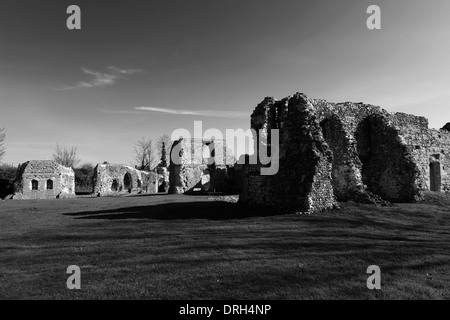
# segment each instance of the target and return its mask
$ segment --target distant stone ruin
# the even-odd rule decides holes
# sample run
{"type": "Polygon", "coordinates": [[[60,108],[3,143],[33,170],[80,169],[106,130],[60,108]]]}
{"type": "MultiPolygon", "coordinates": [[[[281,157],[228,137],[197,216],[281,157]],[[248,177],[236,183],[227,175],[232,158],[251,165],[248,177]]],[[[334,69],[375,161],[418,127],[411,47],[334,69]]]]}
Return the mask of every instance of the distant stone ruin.
{"type": "Polygon", "coordinates": [[[174,142],[172,146],[169,170],[169,194],[175,194],[192,193],[196,192],[201,193],[212,192],[233,193],[235,187],[234,178],[234,168],[235,158],[231,151],[226,145],[223,140],[213,140],[187,139],[181,138],[174,142]],[[173,154],[176,154],[174,159],[173,154]],[[175,152],[172,151],[176,148],[175,152]]]}
{"type": "Polygon", "coordinates": [[[39,161],[34,159],[33,161],[29,161],[19,166],[15,181],[15,192],[13,199],[19,200],[36,199],[44,199],[67,198],[75,197],[75,175],[72,169],[63,166],[54,161],[48,160],[39,161]]]}
{"type": "MultiPolygon", "coordinates": [[[[251,128],[257,131],[262,129],[269,138],[268,148],[270,153],[270,129],[279,129],[280,141],[279,171],[275,176],[260,176],[261,164],[245,165],[244,189],[240,197],[241,202],[303,212],[313,212],[333,208],[338,201],[348,201],[369,202],[378,197],[393,202],[413,202],[421,199],[421,191],[428,190],[442,192],[450,192],[450,138],[449,125],[440,130],[429,129],[427,118],[401,113],[390,113],[380,107],[359,103],[330,103],[324,100],[315,100],[297,92],[294,96],[278,100],[268,97],[256,107],[251,117],[251,128]]],[[[258,150],[258,136],[254,136],[255,154],[258,150]]]]}
{"type": "Polygon", "coordinates": [[[111,196],[125,194],[139,194],[148,193],[150,194],[158,192],[158,181],[159,177],[157,173],[138,170],[130,166],[106,163],[104,164],[99,164],[94,168],[93,183],[93,194],[99,196],[111,196]]]}
{"type": "Polygon", "coordinates": [[[169,172],[167,168],[165,167],[158,166],[156,169],[156,173],[157,172],[159,176],[158,179],[159,179],[158,184],[158,192],[163,193],[167,193],[169,188],[169,172]]]}

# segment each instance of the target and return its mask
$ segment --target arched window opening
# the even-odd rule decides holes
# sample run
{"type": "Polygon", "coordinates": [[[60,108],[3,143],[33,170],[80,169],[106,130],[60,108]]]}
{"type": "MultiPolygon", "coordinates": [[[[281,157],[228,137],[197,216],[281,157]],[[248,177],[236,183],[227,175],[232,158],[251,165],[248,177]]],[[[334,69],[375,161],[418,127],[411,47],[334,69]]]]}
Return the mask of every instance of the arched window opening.
{"type": "Polygon", "coordinates": [[[47,190],[53,190],[53,180],[49,179],[48,181],[47,179],[47,190]]]}
{"type": "Polygon", "coordinates": [[[128,191],[130,193],[131,193],[132,187],[132,179],[130,173],[126,173],[124,177],[124,189],[128,191]]]}
{"type": "Polygon", "coordinates": [[[111,186],[111,191],[117,191],[118,189],[118,181],[115,179],[114,179],[111,186]]]}
{"type": "Polygon", "coordinates": [[[32,180],[31,184],[32,188],[32,190],[38,190],[38,188],[39,184],[37,180],[32,180]]]}

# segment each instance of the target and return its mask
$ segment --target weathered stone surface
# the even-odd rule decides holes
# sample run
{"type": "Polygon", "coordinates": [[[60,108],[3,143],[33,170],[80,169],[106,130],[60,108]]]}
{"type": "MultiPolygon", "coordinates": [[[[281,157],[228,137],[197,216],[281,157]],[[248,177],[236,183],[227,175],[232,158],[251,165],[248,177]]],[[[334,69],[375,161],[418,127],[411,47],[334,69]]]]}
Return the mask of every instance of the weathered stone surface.
{"type": "MultiPolygon", "coordinates": [[[[299,212],[313,212],[333,208],[336,204],[331,183],[331,172],[332,154],[322,135],[321,128],[314,113],[313,107],[304,95],[296,94],[292,98],[273,104],[272,100],[267,98],[257,108],[251,120],[254,129],[267,130],[267,135],[270,140],[270,129],[280,129],[280,147],[279,170],[277,174],[272,176],[260,176],[260,165],[250,165],[248,169],[248,181],[244,183],[247,187],[246,194],[246,202],[250,204],[271,206],[271,207],[299,212]],[[279,109],[273,113],[271,109],[279,109]],[[265,124],[263,118],[268,119],[265,124]]],[[[255,147],[259,146],[258,140],[255,147]]]]}
{"type": "Polygon", "coordinates": [[[99,164],[94,168],[93,185],[93,193],[98,196],[104,196],[125,194],[130,193],[134,194],[149,193],[158,193],[158,174],[153,172],[147,172],[138,170],[130,166],[114,164],[108,164],[99,164]]]}
{"type": "Polygon", "coordinates": [[[361,170],[362,165],[358,157],[357,149],[355,140],[350,138],[341,119],[336,114],[332,114],[320,122],[324,137],[333,154],[332,167],[332,184],[335,195],[339,201],[347,201],[351,199],[353,194],[364,192],[364,187],[360,170],[361,170]]]}
{"type": "Polygon", "coordinates": [[[419,171],[417,166],[408,150],[407,146],[403,143],[399,130],[390,123],[389,118],[381,114],[374,114],[361,121],[355,134],[358,150],[358,156],[362,164],[362,172],[363,182],[370,191],[389,201],[398,202],[412,202],[419,199],[419,189],[416,182],[419,176],[419,171]]]}
{"type": "Polygon", "coordinates": [[[169,172],[167,168],[158,166],[157,169],[156,169],[159,176],[158,179],[158,192],[164,192],[164,193],[168,192],[169,186],[169,172]]]}
{"type": "MultiPolygon", "coordinates": [[[[259,170],[261,165],[247,165],[244,169],[243,190],[240,197],[241,202],[308,212],[320,211],[334,206],[335,200],[346,201],[350,200],[367,203],[387,204],[384,200],[395,202],[412,202],[420,199],[422,190],[450,191],[450,139],[449,124],[441,130],[429,129],[427,118],[401,113],[390,113],[380,107],[361,103],[330,103],[324,100],[309,99],[305,95],[297,93],[293,96],[279,100],[269,97],[265,98],[255,109],[251,117],[251,129],[262,130],[263,136],[270,140],[270,129],[278,129],[280,133],[280,171],[274,176],[261,176],[259,170]]],[[[255,152],[258,152],[258,137],[254,136],[255,152]]]]}
{"type": "Polygon", "coordinates": [[[231,150],[227,148],[223,140],[213,140],[185,139],[181,138],[173,143],[171,150],[169,172],[169,193],[174,194],[179,194],[193,192],[203,192],[214,191],[226,193],[232,193],[234,186],[234,166],[235,160],[231,150]]]}
{"type": "Polygon", "coordinates": [[[75,197],[75,175],[73,169],[65,167],[51,160],[33,160],[22,164],[18,169],[15,181],[15,193],[13,199],[23,200],[30,199],[41,199],[66,198],[75,197]]]}

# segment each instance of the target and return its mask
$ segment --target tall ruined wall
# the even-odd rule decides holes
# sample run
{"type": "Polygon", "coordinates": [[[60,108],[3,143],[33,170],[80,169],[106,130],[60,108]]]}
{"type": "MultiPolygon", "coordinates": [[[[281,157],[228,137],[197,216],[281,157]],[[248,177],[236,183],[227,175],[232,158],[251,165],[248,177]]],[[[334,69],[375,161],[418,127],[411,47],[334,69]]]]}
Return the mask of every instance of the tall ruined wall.
{"type": "Polygon", "coordinates": [[[252,117],[252,128],[256,130],[261,129],[267,129],[267,136],[270,136],[270,129],[280,129],[280,140],[279,171],[274,175],[262,176],[259,170],[260,165],[251,166],[248,171],[247,190],[245,196],[240,200],[251,204],[264,205],[280,209],[301,212],[313,212],[331,208],[336,204],[331,183],[331,171],[332,155],[323,137],[319,123],[315,117],[313,107],[304,95],[298,93],[288,100],[282,102],[284,109],[274,113],[273,108],[282,107],[281,103],[273,107],[272,101],[266,98],[264,102],[258,106],[256,111],[252,117]],[[282,115],[276,119],[275,114],[282,115]],[[264,123],[263,117],[268,120],[264,123]]]}
{"type": "MultiPolygon", "coordinates": [[[[312,204],[309,211],[316,211],[328,206],[334,201],[328,191],[330,184],[334,195],[340,201],[354,200],[364,201],[373,199],[373,193],[393,202],[412,202],[420,199],[422,190],[450,191],[450,124],[440,130],[429,129],[427,118],[403,113],[391,113],[377,106],[360,103],[330,103],[324,100],[310,99],[301,94],[297,94],[277,101],[271,97],[266,97],[255,109],[251,117],[251,129],[262,130],[262,136],[269,139],[267,146],[270,152],[271,129],[280,129],[280,170],[274,177],[260,176],[259,171],[260,165],[247,165],[245,169],[244,189],[240,197],[243,202],[275,206],[298,207],[306,192],[312,204]],[[293,102],[302,100],[299,105],[308,105],[307,112],[301,113],[297,119],[293,102]],[[307,160],[312,149],[316,155],[323,154],[314,161],[307,160]],[[305,179],[304,169],[315,174],[313,179],[305,179]],[[295,154],[294,149],[303,149],[303,155],[295,154]],[[318,148],[322,138],[326,146],[318,148]],[[277,203],[276,198],[283,199],[286,203],[277,203]],[[325,156],[328,148],[332,156],[325,156]],[[295,181],[301,181],[301,187],[297,186],[295,181]],[[285,181],[285,186],[281,186],[280,181],[285,181]],[[300,160],[302,167],[297,165],[300,160]]],[[[254,151],[258,152],[260,143],[256,134],[254,151]]]]}
{"type": "Polygon", "coordinates": [[[190,140],[186,139],[180,139],[174,142],[171,149],[169,172],[169,194],[181,194],[194,189],[201,188],[202,191],[208,191],[210,186],[210,175],[206,161],[206,159],[203,159],[203,154],[205,145],[202,140],[194,139],[190,140]]]}
{"type": "Polygon", "coordinates": [[[374,114],[364,119],[358,126],[355,136],[357,142],[358,156],[362,163],[362,172],[363,182],[371,192],[381,196],[383,199],[395,202],[412,202],[418,199],[420,190],[417,185],[419,171],[409,150],[403,141],[398,130],[389,122],[389,118],[382,114],[374,114]]]}
{"type": "Polygon", "coordinates": [[[147,172],[141,171],[129,166],[114,164],[99,164],[94,168],[93,185],[93,193],[98,196],[105,196],[132,193],[158,193],[158,174],[151,172],[147,172]]]}
{"type": "Polygon", "coordinates": [[[203,192],[218,191],[226,193],[230,193],[233,189],[233,176],[229,174],[230,168],[234,167],[234,157],[231,150],[227,148],[223,140],[215,140],[185,139],[181,138],[173,143],[171,150],[169,172],[169,193],[174,194],[179,194],[197,191],[203,192]]]}
{"type": "Polygon", "coordinates": [[[321,123],[322,132],[327,143],[330,148],[333,155],[332,166],[332,184],[335,195],[339,201],[346,201],[350,200],[358,193],[364,192],[364,186],[361,172],[362,168],[362,164],[358,156],[356,140],[351,137],[346,129],[343,121],[335,114],[330,114],[321,123]]]}
{"type": "Polygon", "coordinates": [[[18,168],[15,184],[16,193],[13,198],[18,200],[35,199],[45,199],[66,198],[75,197],[75,175],[72,169],[60,165],[54,161],[48,160],[38,161],[37,159],[23,164],[18,168]]]}

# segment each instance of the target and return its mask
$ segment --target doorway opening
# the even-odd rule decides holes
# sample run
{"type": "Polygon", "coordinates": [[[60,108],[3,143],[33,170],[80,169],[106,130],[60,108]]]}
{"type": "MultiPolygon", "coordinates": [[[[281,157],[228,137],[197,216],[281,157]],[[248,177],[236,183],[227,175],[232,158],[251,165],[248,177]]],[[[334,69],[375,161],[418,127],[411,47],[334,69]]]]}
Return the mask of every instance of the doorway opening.
{"type": "Polygon", "coordinates": [[[126,173],[124,177],[124,189],[127,190],[128,193],[131,193],[132,187],[132,179],[130,173],[126,173]]]}
{"type": "Polygon", "coordinates": [[[441,190],[441,173],[440,162],[435,161],[430,163],[430,189],[431,191],[440,192],[441,190]]]}
{"type": "Polygon", "coordinates": [[[116,192],[118,189],[118,181],[115,179],[114,179],[111,186],[111,191],[112,191],[116,192]]]}

